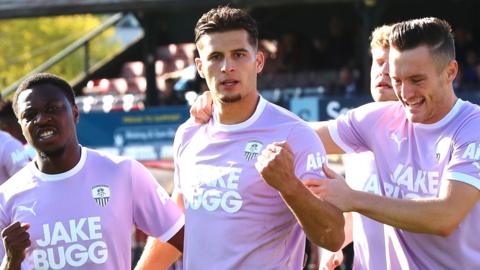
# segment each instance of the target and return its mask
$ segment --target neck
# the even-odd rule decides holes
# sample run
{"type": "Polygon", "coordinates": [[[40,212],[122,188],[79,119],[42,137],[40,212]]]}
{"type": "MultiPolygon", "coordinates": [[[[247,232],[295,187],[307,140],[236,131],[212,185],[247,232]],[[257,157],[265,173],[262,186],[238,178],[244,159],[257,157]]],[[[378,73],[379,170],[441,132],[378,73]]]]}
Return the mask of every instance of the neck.
{"type": "Polygon", "coordinates": [[[438,119],[436,119],[436,121],[440,121],[442,119],[452,110],[458,99],[454,93],[453,89],[451,89],[451,92],[450,90],[445,98],[446,98],[445,106],[442,107],[444,108],[443,110],[440,118],[438,119]]]}
{"type": "Polygon", "coordinates": [[[47,174],[58,174],[63,173],[70,170],[76,166],[80,160],[81,156],[81,148],[78,143],[71,147],[56,151],[47,153],[45,152],[38,152],[38,153],[35,159],[35,164],[40,171],[47,174]]]}
{"type": "Polygon", "coordinates": [[[215,112],[217,115],[220,123],[228,125],[238,124],[243,122],[250,118],[254,114],[260,97],[257,93],[253,93],[243,98],[240,101],[232,103],[225,103],[218,100],[214,100],[215,108],[215,112]]]}

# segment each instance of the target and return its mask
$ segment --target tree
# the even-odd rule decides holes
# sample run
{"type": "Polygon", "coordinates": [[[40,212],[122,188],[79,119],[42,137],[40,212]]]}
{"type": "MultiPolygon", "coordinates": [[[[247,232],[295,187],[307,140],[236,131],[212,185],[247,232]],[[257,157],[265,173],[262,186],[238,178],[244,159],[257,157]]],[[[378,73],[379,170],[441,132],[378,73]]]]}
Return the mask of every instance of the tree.
{"type": "MultiPolygon", "coordinates": [[[[76,40],[83,36],[97,27],[101,24],[104,17],[91,15],[77,15],[73,16],[65,16],[19,19],[5,20],[0,23],[0,89],[3,89],[22,77],[76,40]]],[[[72,80],[83,71],[83,50],[78,50],[47,71],[61,76],[68,80],[72,80]]],[[[113,48],[119,47],[113,38],[113,30],[109,30],[93,40],[90,46],[90,56],[92,64],[96,60],[102,59],[115,51],[113,48]]]]}

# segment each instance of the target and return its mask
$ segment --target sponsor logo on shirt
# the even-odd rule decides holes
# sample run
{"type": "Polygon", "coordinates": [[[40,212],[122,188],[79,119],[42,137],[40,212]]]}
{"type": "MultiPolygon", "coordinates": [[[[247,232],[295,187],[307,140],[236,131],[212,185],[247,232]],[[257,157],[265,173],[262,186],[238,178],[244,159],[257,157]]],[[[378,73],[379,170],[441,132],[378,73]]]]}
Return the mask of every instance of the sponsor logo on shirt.
{"type": "Polygon", "coordinates": [[[322,168],[322,164],[326,162],[326,156],[323,155],[319,152],[315,153],[312,153],[307,156],[306,169],[307,173],[308,171],[317,170],[321,170],[322,168]]]}
{"type": "Polygon", "coordinates": [[[221,210],[230,213],[234,213],[239,211],[243,204],[243,200],[238,191],[240,178],[242,170],[243,169],[234,167],[233,163],[231,167],[222,167],[206,165],[196,166],[194,175],[192,174],[187,187],[183,189],[185,208],[195,210],[202,208],[208,211],[214,211],[221,210]]]}
{"type": "Polygon", "coordinates": [[[462,156],[463,159],[476,160],[480,160],[480,142],[479,144],[475,143],[470,143],[467,147],[462,156]]]}
{"type": "Polygon", "coordinates": [[[99,185],[92,187],[92,196],[98,205],[105,207],[107,204],[109,200],[111,195],[109,186],[105,185],[99,185]]]}
{"type": "Polygon", "coordinates": [[[390,135],[390,139],[392,139],[397,145],[397,150],[400,150],[401,145],[405,140],[406,142],[406,137],[402,137],[402,136],[396,133],[391,133],[390,135]]]}
{"type": "Polygon", "coordinates": [[[372,174],[367,180],[364,185],[362,191],[381,195],[380,183],[377,174],[372,174]]]}
{"type": "Polygon", "coordinates": [[[28,160],[28,153],[22,149],[23,150],[17,150],[11,153],[11,158],[13,163],[16,164],[16,163],[28,160]]]}
{"type": "Polygon", "coordinates": [[[33,259],[34,269],[61,269],[75,267],[80,267],[88,263],[103,264],[108,260],[108,251],[106,243],[102,239],[102,234],[101,217],[92,217],[68,220],[67,222],[56,222],[52,225],[47,223],[42,225],[43,238],[34,241],[39,246],[32,250],[31,255],[33,259]]]}
{"type": "Polygon", "coordinates": [[[34,210],[35,204],[36,206],[37,201],[34,201],[32,205],[30,207],[23,205],[17,206],[16,210],[19,211],[23,211],[31,213],[34,216],[36,216],[36,212],[34,210]]]}
{"type": "Polygon", "coordinates": [[[440,175],[438,171],[430,171],[415,169],[411,166],[407,166],[403,164],[398,164],[393,174],[390,175],[391,182],[384,182],[384,188],[387,196],[397,198],[414,198],[425,197],[419,194],[425,194],[435,196],[439,195],[438,194],[440,183],[440,175]]]}
{"type": "Polygon", "coordinates": [[[259,141],[251,141],[247,143],[245,147],[244,154],[245,158],[249,161],[257,157],[260,153],[263,147],[263,144],[259,141]]]}

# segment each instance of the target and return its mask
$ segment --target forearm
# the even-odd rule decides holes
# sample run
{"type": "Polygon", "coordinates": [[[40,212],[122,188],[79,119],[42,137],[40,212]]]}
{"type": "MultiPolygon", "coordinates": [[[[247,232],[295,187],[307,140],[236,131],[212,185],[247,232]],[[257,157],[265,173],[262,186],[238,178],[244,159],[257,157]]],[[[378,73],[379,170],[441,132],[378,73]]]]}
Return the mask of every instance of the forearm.
{"type": "Polygon", "coordinates": [[[351,199],[355,201],[355,207],[353,210],[378,221],[401,229],[419,233],[425,233],[439,235],[443,236],[447,235],[453,231],[457,225],[455,221],[457,218],[453,215],[457,215],[451,211],[447,201],[438,198],[408,199],[394,199],[376,195],[369,193],[356,191],[354,197],[351,199]]]}
{"type": "Polygon", "coordinates": [[[328,129],[328,121],[323,121],[321,122],[309,122],[309,126],[315,131],[317,135],[321,140],[327,154],[341,154],[345,153],[341,148],[337,146],[330,135],[330,133],[328,129]]]}
{"type": "Polygon", "coordinates": [[[321,247],[334,251],[340,249],[344,240],[344,219],[340,210],[329,203],[318,198],[314,195],[299,181],[295,181],[288,190],[280,193],[282,197],[299,222],[308,238],[313,242],[321,247]]]}
{"type": "Polygon", "coordinates": [[[164,243],[153,237],[149,237],[143,253],[134,270],[147,270],[151,269],[153,270],[166,269],[176,261],[180,258],[181,254],[176,248],[168,243],[164,243]]]}
{"type": "Polygon", "coordinates": [[[21,262],[14,262],[10,260],[8,260],[6,256],[5,256],[2,261],[1,265],[0,266],[0,270],[21,270],[21,262]]]}

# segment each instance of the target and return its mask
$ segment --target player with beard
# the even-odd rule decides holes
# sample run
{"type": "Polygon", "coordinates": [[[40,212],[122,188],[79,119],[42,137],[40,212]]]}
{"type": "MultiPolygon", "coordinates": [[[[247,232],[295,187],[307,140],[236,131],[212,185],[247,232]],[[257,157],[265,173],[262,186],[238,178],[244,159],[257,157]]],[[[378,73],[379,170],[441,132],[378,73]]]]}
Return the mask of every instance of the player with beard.
{"type": "MultiPolygon", "coordinates": [[[[343,242],[343,218],[338,209],[317,199],[302,183],[302,179],[321,175],[321,166],[326,160],[323,147],[319,139],[306,123],[288,111],[268,102],[259,95],[257,89],[257,75],[263,68],[264,56],[258,49],[258,32],[255,21],[242,10],[228,7],[219,7],[209,11],[200,18],[195,29],[195,38],[200,57],[195,59],[198,71],[205,80],[212,93],[214,114],[207,124],[197,124],[192,119],[183,124],[177,131],[174,144],[175,174],[175,187],[173,196],[184,209],[186,218],[184,258],[184,268],[188,270],[199,269],[301,269],[304,261],[305,233],[312,241],[331,250],[337,250],[343,242]],[[284,176],[272,177],[272,160],[287,143],[295,156],[284,176]],[[312,211],[303,210],[307,204],[312,206],[312,211]],[[266,158],[256,161],[261,153],[265,154],[266,158]]],[[[150,260],[144,260],[146,269],[155,269],[154,263],[159,246],[153,244],[150,248],[150,260]]]]}
{"type": "Polygon", "coordinates": [[[72,89],[68,83],[59,77],[49,74],[35,74],[23,81],[16,91],[13,100],[13,107],[26,139],[37,151],[36,158],[0,187],[0,227],[2,231],[3,246],[0,250],[2,261],[2,269],[106,269],[115,270],[131,268],[131,232],[134,225],[151,235],[174,245],[177,249],[182,250],[184,217],[179,209],[153,177],[140,163],[127,158],[111,156],[80,146],[76,134],[76,125],[79,120],[79,114],[72,89]]]}

